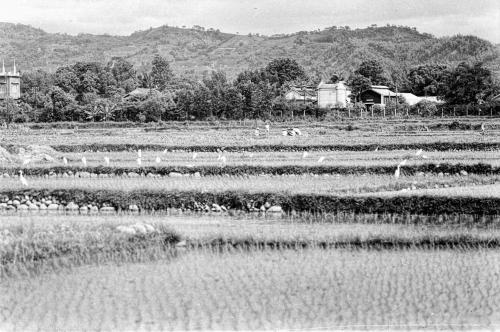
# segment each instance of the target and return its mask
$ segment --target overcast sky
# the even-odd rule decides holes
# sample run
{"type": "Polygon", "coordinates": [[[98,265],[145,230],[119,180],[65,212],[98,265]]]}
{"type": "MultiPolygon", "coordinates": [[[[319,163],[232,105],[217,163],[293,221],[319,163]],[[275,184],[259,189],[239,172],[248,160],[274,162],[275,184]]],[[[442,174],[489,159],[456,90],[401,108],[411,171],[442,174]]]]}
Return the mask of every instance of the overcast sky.
{"type": "Polygon", "coordinates": [[[433,34],[437,36],[460,34],[473,34],[500,44],[500,0],[18,0],[12,1],[0,0],[1,4],[0,21],[7,22],[28,24],[49,32],[109,34],[127,35],[135,31],[167,24],[173,26],[188,26],[199,25],[227,32],[274,34],[317,29],[335,25],[339,26],[364,27],[373,24],[383,25],[387,23],[399,25],[416,26],[419,31],[433,34]]]}

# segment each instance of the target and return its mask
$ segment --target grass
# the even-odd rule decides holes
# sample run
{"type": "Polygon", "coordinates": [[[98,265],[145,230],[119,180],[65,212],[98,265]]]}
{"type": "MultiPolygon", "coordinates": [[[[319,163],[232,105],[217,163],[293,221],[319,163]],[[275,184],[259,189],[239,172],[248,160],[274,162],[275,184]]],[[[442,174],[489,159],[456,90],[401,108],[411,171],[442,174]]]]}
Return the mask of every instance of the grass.
{"type": "Polygon", "coordinates": [[[500,264],[500,252],[496,250],[381,250],[321,250],[312,248],[303,250],[213,252],[205,250],[188,252],[166,262],[138,264],[89,266],[33,278],[19,278],[0,284],[0,306],[7,307],[2,312],[1,329],[30,330],[34,329],[79,330],[195,330],[226,329],[232,330],[317,329],[464,329],[497,328],[500,323],[500,264]]]}
{"type": "MultiPolygon", "coordinates": [[[[480,163],[488,164],[495,167],[500,166],[500,159],[498,151],[427,151],[423,152],[427,159],[419,158],[414,155],[416,151],[400,150],[382,150],[375,151],[310,151],[305,159],[302,152],[226,152],[227,165],[234,166],[244,165],[257,166],[283,166],[287,165],[300,166],[341,166],[348,167],[361,166],[365,167],[376,166],[394,166],[400,163],[404,158],[409,158],[407,165],[423,165],[428,163],[451,164],[465,164],[470,165],[480,163]],[[320,165],[317,161],[321,156],[326,158],[320,165]]],[[[195,161],[192,153],[180,152],[142,151],[142,165],[151,167],[172,166],[184,166],[188,165],[199,166],[221,166],[221,161],[217,159],[218,154],[214,152],[198,152],[195,161]],[[160,157],[162,162],[156,163],[156,157],[160,157]]],[[[109,157],[111,167],[137,167],[137,151],[123,151],[121,152],[102,152],[66,153],[60,154],[68,159],[68,166],[79,167],[83,166],[81,159],[84,155],[89,167],[105,166],[104,158],[109,157]]],[[[34,167],[46,167],[63,166],[62,156],[54,163],[48,163],[28,164],[27,168],[34,167]]],[[[18,167],[22,164],[16,165],[4,163],[3,167],[18,167]]]]}
{"type": "Polygon", "coordinates": [[[330,194],[341,195],[372,192],[391,191],[409,188],[413,185],[417,188],[433,188],[437,186],[462,186],[492,184],[500,182],[500,175],[489,175],[451,176],[441,177],[437,175],[419,176],[405,176],[398,179],[391,175],[360,175],[315,176],[305,175],[269,176],[207,176],[199,178],[192,177],[140,178],[123,178],[119,177],[105,178],[50,178],[26,177],[29,187],[25,188],[17,178],[3,178],[1,192],[26,189],[41,190],[45,189],[50,190],[62,189],[107,190],[131,192],[143,190],[152,191],[194,191],[204,193],[236,192],[253,193],[267,192],[272,193],[301,194],[330,194]]]}
{"type": "MultiPolygon", "coordinates": [[[[468,329],[500,326],[500,274],[499,175],[471,174],[466,176],[427,174],[421,176],[411,175],[403,169],[403,174],[398,180],[392,175],[272,175],[180,177],[45,178],[26,175],[29,186],[24,188],[18,178],[0,178],[1,193],[57,197],[61,202],[108,203],[123,210],[130,204],[139,204],[142,214],[80,215],[15,213],[0,216],[0,330],[78,330],[297,329],[468,329]],[[241,213],[249,203],[258,207],[266,201],[281,205],[288,214],[266,215],[241,213]],[[212,202],[242,210],[221,214],[199,214],[179,212],[212,202]],[[140,235],[126,235],[117,231],[117,225],[131,225],[139,222],[152,225],[156,232],[140,235]],[[331,214],[308,214],[303,211],[348,212],[331,214]],[[179,240],[185,240],[186,247],[173,247],[179,240]],[[159,214],[143,213],[161,209],[159,214]],[[174,214],[171,207],[181,209],[174,214]]],[[[483,143],[500,144],[494,131],[481,138],[476,130],[449,131],[438,129],[438,119],[418,121],[353,122],[354,131],[346,131],[347,123],[302,125],[303,137],[281,137],[279,126],[273,125],[270,138],[255,138],[251,126],[196,126],[170,125],[166,128],[129,128],[47,129],[5,132],[2,144],[68,145],[72,148],[102,147],[106,144],[158,144],[164,146],[250,146],[293,149],[297,152],[226,153],[229,165],[280,166],[316,166],[319,156],[325,156],[326,166],[394,166],[414,150],[353,152],[339,151],[310,151],[308,159],[302,159],[301,149],[311,145],[374,146],[388,144],[422,144],[438,142],[465,143],[484,148],[483,143]],[[425,125],[432,125],[431,132],[418,131],[425,125]]],[[[424,152],[432,163],[500,165],[496,151],[464,151],[424,152]]],[[[85,155],[90,166],[102,165],[104,156],[109,156],[115,167],[135,166],[136,151],[65,153],[72,166],[80,166],[80,158],[85,155]]],[[[195,161],[191,153],[175,152],[160,154],[162,165],[217,165],[216,153],[199,152],[195,161]]],[[[143,151],[143,165],[150,165],[159,152],[143,151]]],[[[422,165],[423,160],[411,159],[409,166],[422,165]]],[[[48,170],[56,164],[45,164],[48,170]]]]}
{"type": "Polygon", "coordinates": [[[500,248],[500,224],[493,222],[481,223],[479,219],[468,216],[442,216],[438,217],[408,216],[395,222],[394,215],[340,214],[336,215],[310,216],[309,220],[293,217],[267,219],[263,218],[240,218],[190,215],[182,216],[147,215],[93,216],[65,215],[37,216],[0,216],[0,278],[51,271],[88,264],[122,263],[163,259],[176,255],[173,245],[184,239],[188,249],[211,248],[243,248],[247,249],[268,248],[336,248],[340,247],[363,248],[476,248],[500,248]],[[144,235],[131,235],[120,233],[115,227],[139,223],[153,225],[155,232],[144,235]]]}
{"type": "Polygon", "coordinates": [[[164,225],[155,223],[155,229],[153,233],[131,235],[122,233],[116,230],[116,226],[96,220],[92,223],[75,223],[70,220],[73,218],[66,218],[66,222],[50,222],[42,224],[37,224],[36,219],[29,222],[19,221],[9,227],[3,226],[0,231],[0,277],[14,276],[18,273],[33,273],[47,270],[51,271],[56,268],[95,263],[103,263],[107,261],[123,262],[139,260],[165,258],[172,254],[171,249],[179,240],[179,235],[164,225]]]}
{"type": "MultiPolygon", "coordinates": [[[[415,131],[424,128],[426,121],[411,122],[415,130],[409,131],[404,129],[404,125],[387,122],[373,124],[362,130],[346,131],[349,122],[339,126],[326,124],[322,126],[316,126],[308,124],[297,125],[305,135],[298,137],[283,137],[280,131],[290,125],[272,125],[270,137],[254,137],[254,128],[249,126],[244,128],[235,127],[191,126],[181,126],[167,129],[151,130],[143,128],[80,129],[54,129],[15,131],[4,131],[2,144],[40,144],[47,145],[98,144],[125,144],[136,143],[159,144],[171,146],[202,146],[206,145],[229,146],[268,145],[314,145],[337,144],[344,145],[375,144],[425,144],[430,142],[469,143],[485,142],[499,143],[497,131],[491,131],[483,137],[478,130],[444,131],[440,130],[424,131],[415,131]]],[[[353,129],[358,127],[356,120],[350,123],[353,129]]]]}

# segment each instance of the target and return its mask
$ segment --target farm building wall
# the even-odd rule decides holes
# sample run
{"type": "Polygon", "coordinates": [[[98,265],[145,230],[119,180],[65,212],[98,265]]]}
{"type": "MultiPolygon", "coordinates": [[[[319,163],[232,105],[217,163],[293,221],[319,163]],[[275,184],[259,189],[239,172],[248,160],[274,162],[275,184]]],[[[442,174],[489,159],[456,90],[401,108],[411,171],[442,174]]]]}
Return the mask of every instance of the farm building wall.
{"type": "Polygon", "coordinates": [[[18,99],[21,97],[20,88],[20,77],[17,75],[12,75],[6,74],[0,76],[0,99],[12,98],[13,99],[18,99]]]}

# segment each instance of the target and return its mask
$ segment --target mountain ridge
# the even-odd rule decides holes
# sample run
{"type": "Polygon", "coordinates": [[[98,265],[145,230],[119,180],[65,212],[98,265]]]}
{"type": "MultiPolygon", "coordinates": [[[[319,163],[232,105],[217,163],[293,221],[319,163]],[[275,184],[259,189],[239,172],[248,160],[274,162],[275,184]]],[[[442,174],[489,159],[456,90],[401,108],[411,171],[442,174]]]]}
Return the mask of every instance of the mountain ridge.
{"type": "Polygon", "coordinates": [[[37,69],[53,71],[58,67],[81,61],[107,62],[114,57],[123,57],[133,63],[138,72],[147,71],[154,56],[158,54],[169,60],[174,71],[193,78],[200,78],[214,70],[224,70],[231,79],[244,69],[252,69],[263,66],[274,58],[287,57],[297,60],[310,75],[326,78],[334,72],[346,76],[365,59],[376,59],[382,63],[388,74],[397,76],[409,68],[420,64],[435,63],[454,65],[462,61],[474,62],[481,61],[494,72],[496,77],[500,77],[500,45],[494,45],[488,41],[471,35],[459,35],[439,38],[427,33],[420,33],[414,28],[390,25],[378,27],[373,25],[367,28],[351,29],[347,27],[330,27],[322,30],[304,31],[288,34],[264,36],[258,34],[238,35],[200,27],[186,28],[163,26],[137,31],[127,36],[83,34],[73,35],[49,32],[27,25],[1,22],[0,27],[0,46],[4,57],[8,62],[15,57],[19,70],[26,71],[37,69]]]}

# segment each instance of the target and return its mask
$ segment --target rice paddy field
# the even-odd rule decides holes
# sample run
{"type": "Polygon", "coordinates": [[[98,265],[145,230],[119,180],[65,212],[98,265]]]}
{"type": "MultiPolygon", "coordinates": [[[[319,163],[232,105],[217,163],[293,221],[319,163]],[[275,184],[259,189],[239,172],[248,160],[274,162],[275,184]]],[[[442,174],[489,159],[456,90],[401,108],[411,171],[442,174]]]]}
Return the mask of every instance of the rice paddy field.
{"type": "Polygon", "coordinates": [[[2,133],[0,168],[0,330],[44,331],[65,330],[258,330],[292,329],[333,330],[455,330],[500,329],[500,121],[487,119],[488,130],[482,135],[479,130],[482,120],[452,119],[368,121],[308,124],[304,123],[272,124],[270,133],[254,136],[255,123],[207,124],[165,124],[156,126],[106,127],[84,125],[38,126],[10,129],[2,133]],[[281,136],[282,129],[299,127],[303,136],[281,136]],[[50,158],[37,158],[37,148],[50,158]]]}

